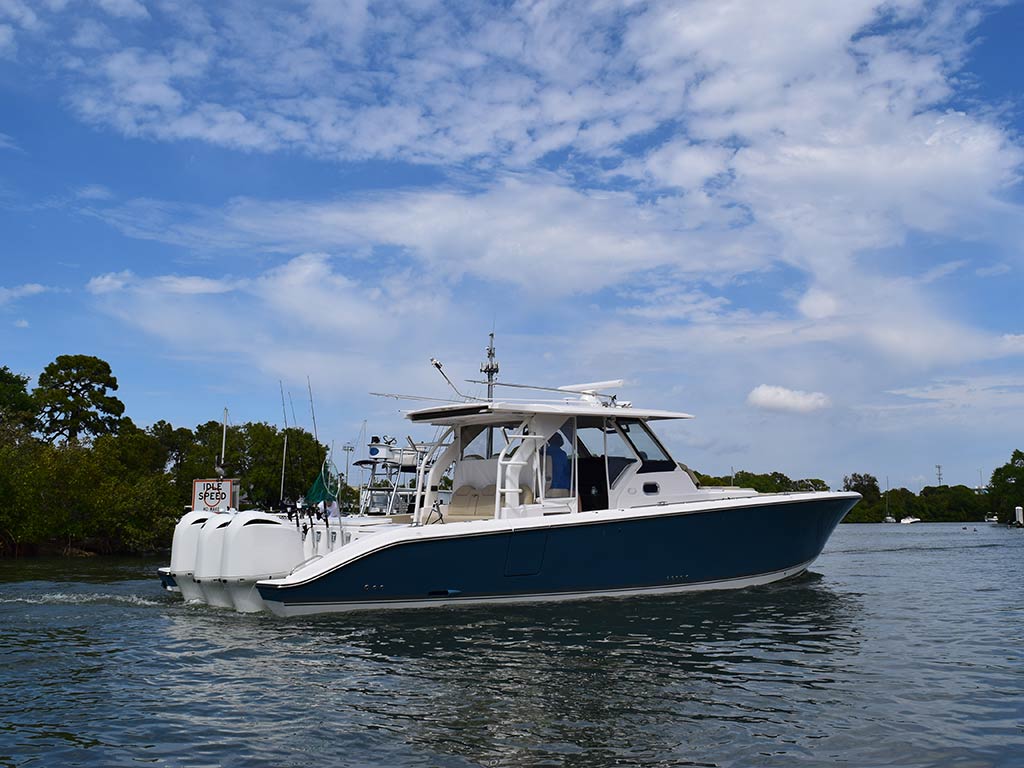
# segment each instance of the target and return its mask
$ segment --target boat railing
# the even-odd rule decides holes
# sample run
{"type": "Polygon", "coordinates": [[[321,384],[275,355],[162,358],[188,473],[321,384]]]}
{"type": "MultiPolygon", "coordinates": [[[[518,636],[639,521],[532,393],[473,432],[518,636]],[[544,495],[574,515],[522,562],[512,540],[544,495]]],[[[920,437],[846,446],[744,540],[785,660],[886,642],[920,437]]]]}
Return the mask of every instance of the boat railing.
{"type": "Polygon", "coordinates": [[[428,443],[417,444],[422,448],[421,458],[417,470],[413,509],[414,521],[421,521],[420,514],[421,508],[425,506],[430,490],[427,486],[427,481],[430,476],[431,470],[445,449],[450,448],[454,433],[454,429],[450,427],[436,440],[428,443]]]}
{"type": "MultiPolygon", "coordinates": [[[[515,494],[516,501],[521,504],[520,498],[522,479],[509,486],[508,470],[513,467],[526,467],[531,461],[522,458],[523,451],[519,450],[528,441],[546,443],[546,439],[543,435],[515,432],[511,434],[505,433],[505,445],[498,456],[497,481],[495,485],[495,518],[500,518],[503,498],[507,502],[510,494],[515,494]]],[[[531,457],[534,468],[533,484],[536,489],[536,500],[543,504],[544,496],[544,483],[541,474],[540,463],[537,459],[538,451],[531,457]]]]}

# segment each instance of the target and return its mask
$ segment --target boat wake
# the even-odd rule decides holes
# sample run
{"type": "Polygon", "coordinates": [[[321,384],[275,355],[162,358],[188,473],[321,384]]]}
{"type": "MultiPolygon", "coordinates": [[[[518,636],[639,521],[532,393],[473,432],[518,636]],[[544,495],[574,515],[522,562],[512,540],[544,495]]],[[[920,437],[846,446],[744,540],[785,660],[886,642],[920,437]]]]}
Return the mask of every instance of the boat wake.
{"type": "Polygon", "coordinates": [[[125,605],[153,607],[163,605],[159,601],[142,597],[137,595],[87,594],[59,593],[49,593],[36,596],[0,597],[0,604],[53,605],[121,604],[125,605]]]}

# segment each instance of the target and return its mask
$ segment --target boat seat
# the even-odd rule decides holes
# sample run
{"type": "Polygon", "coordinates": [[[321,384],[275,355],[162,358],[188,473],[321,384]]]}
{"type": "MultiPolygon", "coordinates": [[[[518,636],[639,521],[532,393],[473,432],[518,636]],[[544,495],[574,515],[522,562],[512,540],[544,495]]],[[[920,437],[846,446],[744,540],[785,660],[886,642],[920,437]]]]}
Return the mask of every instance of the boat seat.
{"type": "MultiPolygon", "coordinates": [[[[481,503],[481,494],[473,486],[465,485],[455,490],[444,516],[444,522],[459,522],[472,520],[489,519],[493,517],[492,507],[487,502],[481,503]]],[[[490,498],[493,499],[493,489],[490,498]]]]}
{"type": "MultiPolygon", "coordinates": [[[[533,504],[535,501],[535,495],[531,487],[525,484],[519,485],[520,496],[519,503],[522,505],[533,504]]],[[[489,500],[489,504],[493,507],[496,490],[496,486],[492,484],[483,489],[480,493],[481,504],[485,498],[489,500]]]]}

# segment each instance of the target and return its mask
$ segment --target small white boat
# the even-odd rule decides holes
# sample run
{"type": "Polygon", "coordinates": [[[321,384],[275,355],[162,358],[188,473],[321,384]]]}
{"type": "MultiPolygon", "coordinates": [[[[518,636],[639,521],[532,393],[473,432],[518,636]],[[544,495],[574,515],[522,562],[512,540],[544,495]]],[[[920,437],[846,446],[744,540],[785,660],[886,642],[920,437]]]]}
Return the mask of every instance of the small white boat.
{"type": "Polygon", "coordinates": [[[910,515],[907,516],[903,517],[900,521],[901,524],[910,524],[922,522],[920,518],[910,515]]]}

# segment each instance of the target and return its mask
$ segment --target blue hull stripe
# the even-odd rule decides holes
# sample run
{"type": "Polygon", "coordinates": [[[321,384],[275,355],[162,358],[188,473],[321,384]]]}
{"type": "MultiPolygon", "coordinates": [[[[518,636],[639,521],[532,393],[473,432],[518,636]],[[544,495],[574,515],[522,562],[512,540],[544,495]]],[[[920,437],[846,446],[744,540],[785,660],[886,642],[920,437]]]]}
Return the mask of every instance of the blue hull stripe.
{"type": "Polygon", "coordinates": [[[848,498],[821,498],[809,500],[667,514],[512,531],[508,529],[442,538],[403,540],[336,567],[308,581],[288,585],[258,584],[262,599],[287,607],[445,601],[590,593],[608,594],[618,591],[653,590],[711,583],[720,584],[785,571],[811,563],[821,552],[830,534],[857,500],[848,498]]]}

